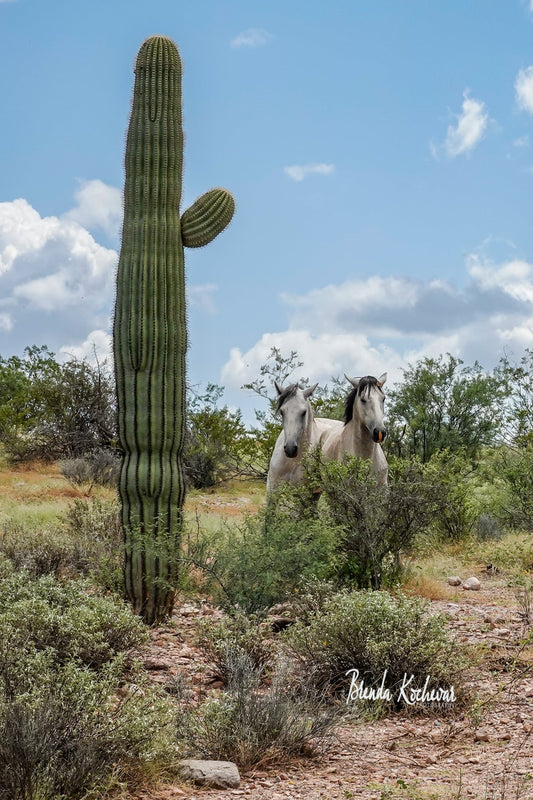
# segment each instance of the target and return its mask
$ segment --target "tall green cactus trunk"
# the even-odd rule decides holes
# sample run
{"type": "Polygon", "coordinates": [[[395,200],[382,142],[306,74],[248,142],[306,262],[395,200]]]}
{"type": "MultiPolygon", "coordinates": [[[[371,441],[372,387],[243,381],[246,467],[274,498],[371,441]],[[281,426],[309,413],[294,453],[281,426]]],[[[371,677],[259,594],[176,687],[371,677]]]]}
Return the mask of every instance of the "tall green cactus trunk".
{"type": "Polygon", "coordinates": [[[178,567],[185,492],[182,458],[185,424],[186,355],[187,341],[184,259],[184,246],[197,247],[209,243],[230,221],[235,207],[232,196],[221,188],[206,193],[180,218],[183,163],[183,141],[181,99],[181,61],[175,44],[166,37],[155,36],[143,43],[136,61],[134,94],[126,148],[123,234],[117,277],[117,290],[113,337],[120,442],[124,453],[119,487],[125,543],[125,591],[135,610],[149,625],[167,616],[172,610],[178,567]]]}

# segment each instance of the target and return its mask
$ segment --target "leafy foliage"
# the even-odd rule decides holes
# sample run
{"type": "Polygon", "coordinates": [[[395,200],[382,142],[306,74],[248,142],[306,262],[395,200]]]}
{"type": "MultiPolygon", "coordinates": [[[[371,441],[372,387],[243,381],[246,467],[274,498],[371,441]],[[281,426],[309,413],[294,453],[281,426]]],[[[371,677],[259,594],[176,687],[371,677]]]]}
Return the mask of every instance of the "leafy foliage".
{"type": "Polygon", "coordinates": [[[369,462],[359,458],[347,457],[341,462],[332,461],[321,465],[321,478],[323,493],[327,508],[326,525],[328,519],[340,532],[342,563],[340,574],[345,578],[356,582],[358,587],[380,588],[384,581],[392,582],[399,577],[401,569],[400,555],[409,549],[417,533],[428,527],[432,520],[440,500],[438,487],[427,481],[423,467],[415,461],[409,462],[398,459],[389,463],[389,485],[385,488],[377,486],[369,462]]]}
{"type": "Polygon", "coordinates": [[[304,674],[320,687],[349,688],[348,670],[357,669],[366,686],[379,686],[387,669],[386,684],[396,697],[405,674],[414,676],[414,684],[423,685],[427,675],[431,675],[430,686],[457,684],[459,669],[463,661],[447,632],[443,615],[428,615],[426,602],[419,599],[408,598],[401,594],[395,597],[384,591],[342,591],[325,600],[322,609],[308,619],[307,624],[299,622],[282,635],[291,653],[299,660],[304,674]]]}
{"type": "Polygon", "coordinates": [[[26,347],[24,358],[13,356],[7,359],[0,356],[0,442],[11,459],[22,461],[32,459],[54,460],[64,458],[74,458],[94,450],[115,447],[116,439],[113,380],[105,365],[92,366],[88,363],[74,358],[61,365],[46,346],[26,347]]]}
{"type": "Polygon", "coordinates": [[[204,532],[195,551],[189,554],[189,561],[204,570],[208,580],[208,586],[216,601],[226,608],[238,606],[247,613],[259,613],[288,597],[302,578],[314,576],[324,578],[335,572],[338,531],[316,519],[295,516],[295,506],[292,500],[292,487],[286,486],[283,491],[289,502],[274,503],[266,509],[236,525],[220,527],[211,538],[204,532]]]}
{"type": "Polygon", "coordinates": [[[226,405],[219,409],[218,404],[223,392],[223,387],[208,383],[205,393],[201,395],[189,390],[187,424],[184,454],[185,473],[190,486],[199,489],[213,486],[226,479],[240,475],[257,475],[256,452],[255,445],[243,421],[241,411],[231,411],[226,405]]]}
{"type": "Polygon", "coordinates": [[[139,646],[146,641],[146,632],[140,620],[121,601],[92,594],[90,584],[81,579],[61,583],[50,574],[33,581],[22,571],[0,578],[0,628],[2,641],[19,642],[23,645],[53,654],[58,663],[66,663],[72,660],[96,668],[112,660],[118,654],[139,646]]]}
{"type": "Polygon", "coordinates": [[[462,361],[449,354],[438,358],[425,358],[405,370],[403,383],[396,389],[389,392],[389,425],[388,452],[403,456],[417,455],[424,463],[435,453],[446,448],[451,451],[462,450],[471,458],[475,458],[483,446],[491,444],[499,428],[502,416],[502,401],[505,394],[505,386],[498,373],[488,374],[477,363],[472,367],[463,367],[462,361]]]}

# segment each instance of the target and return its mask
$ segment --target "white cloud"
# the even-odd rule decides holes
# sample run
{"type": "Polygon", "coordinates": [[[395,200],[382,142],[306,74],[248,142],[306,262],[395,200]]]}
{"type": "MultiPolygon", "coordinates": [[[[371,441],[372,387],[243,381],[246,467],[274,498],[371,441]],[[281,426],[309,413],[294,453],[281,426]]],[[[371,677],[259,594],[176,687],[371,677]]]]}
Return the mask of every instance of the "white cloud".
{"type": "Polygon", "coordinates": [[[187,300],[190,305],[197,308],[205,313],[212,315],[216,314],[216,307],[214,299],[214,295],[218,288],[216,284],[210,283],[209,284],[195,285],[191,285],[187,287],[187,300]]]}
{"type": "Polygon", "coordinates": [[[516,100],[519,107],[533,114],[533,65],[526,68],[521,70],[520,70],[515,81],[515,86],[516,100]]]}
{"type": "Polygon", "coordinates": [[[482,139],[487,128],[489,119],[485,104],[481,101],[470,97],[467,90],[463,94],[462,112],[457,115],[457,124],[448,126],[446,139],[444,145],[447,155],[452,158],[472,151],[482,139]]]}
{"type": "Polygon", "coordinates": [[[293,180],[299,182],[304,180],[307,176],[312,174],[329,175],[335,171],[335,164],[317,163],[311,163],[313,164],[285,166],[283,171],[293,180]]]}
{"type": "Polygon", "coordinates": [[[244,354],[239,348],[231,348],[229,359],[222,369],[221,380],[225,385],[236,388],[254,379],[260,372],[260,368],[267,360],[273,346],[285,354],[295,350],[305,365],[302,369],[302,374],[314,381],[326,380],[346,372],[351,375],[372,374],[379,374],[385,370],[379,370],[380,364],[390,364],[395,355],[392,349],[385,345],[372,346],[365,335],[361,333],[331,334],[325,333],[312,333],[308,330],[291,329],[283,332],[264,334],[260,340],[244,354]]]}
{"type": "Polygon", "coordinates": [[[72,220],[89,229],[99,228],[111,236],[119,235],[123,215],[122,194],[118,188],[107,185],[98,179],[88,181],[82,182],[75,194],[77,206],[63,215],[63,219],[72,220]]]}
{"type": "Polygon", "coordinates": [[[523,135],[523,136],[516,138],[512,143],[514,147],[518,148],[522,148],[529,147],[530,143],[529,135],[523,135]]]}
{"type": "Polygon", "coordinates": [[[81,344],[65,345],[60,348],[59,353],[66,359],[72,359],[85,360],[92,364],[98,363],[102,366],[105,362],[109,368],[112,361],[112,337],[107,331],[101,330],[95,330],[90,332],[86,339],[81,344]]]}
{"type": "Polygon", "coordinates": [[[266,45],[270,42],[273,37],[268,31],[258,28],[250,28],[240,33],[234,38],[231,40],[230,45],[233,48],[247,47],[254,48],[266,45]]]}
{"type": "Polygon", "coordinates": [[[417,280],[405,277],[370,277],[312,290],[304,294],[281,296],[288,310],[288,325],[286,330],[265,334],[245,352],[237,348],[232,349],[222,372],[222,380],[228,387],[237,388],[255,378],[274,345],[286,354],[295,349],[304,363],[300,374],[325,383],[335,374],[377,374],[388,370],[393,381],[401,376],[401,369],[421,358],[449,352],[472,364],[476,360],[491,367],[506,350],[514,348],[520,353],[533,342],[533,265],[517,258],[495,262],[479,253],[469,255],[465,264],[465,285],[460,287],[440,280],[417,280]]]}
{"type": "Polygon", "coordinates": [[[67,215],[60,217],[42,217],[24,198],[0,204],[0,327],[0,334],[9,333],[11,343],[17,341],[20,349],[29,343],[45,343],[55,350],[65,342],[65,331],[69,331],[71,341],[83,342],[91,330],[95,330],[108,323],[109,307],[112,300],[117,254],[115,250],[103,247],[95,241],[90,233],[67,215]]]}

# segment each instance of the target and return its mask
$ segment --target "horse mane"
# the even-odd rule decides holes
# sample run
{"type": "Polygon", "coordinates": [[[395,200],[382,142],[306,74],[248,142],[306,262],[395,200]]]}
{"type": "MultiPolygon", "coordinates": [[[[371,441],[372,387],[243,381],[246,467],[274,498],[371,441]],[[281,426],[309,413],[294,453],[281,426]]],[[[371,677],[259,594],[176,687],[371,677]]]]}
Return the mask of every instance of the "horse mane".
{"type": "Polygon", "coordinates": [[[365,376],[360,379],[357,387],[353,387],[346,398],[344,412],[343,421],[346,426],[353,418],[353,407],[357,395],[363,396],[365,394],[369,395],[371,390],[374,386],[381,391],[377,378],[370,376],[365,376]]]}
{"type": "Polygon", "coordinates": [[[282,392],[278,397],[275,412],[278,413],[285,402],[287,400],[295,395],[299,387],[298,383],[294,383],[285,388],[282,392]]]}

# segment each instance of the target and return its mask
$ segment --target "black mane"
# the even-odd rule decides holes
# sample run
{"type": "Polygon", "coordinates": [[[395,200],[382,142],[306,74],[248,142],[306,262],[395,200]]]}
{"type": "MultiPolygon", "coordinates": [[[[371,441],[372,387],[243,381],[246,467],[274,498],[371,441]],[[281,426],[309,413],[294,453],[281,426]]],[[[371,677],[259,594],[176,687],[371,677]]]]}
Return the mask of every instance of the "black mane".
{"type": "Polygon", "coordinates": [[[346,426],[353,418],[353,407],[357,395],[361,396],[366,393],[368,395],[373,387],[378,388],[381,392],[381,388],[376,377],[371,376],[365,376],[360,379],[357,387],[353,387],[346,398],[344,412],[343,421],[346,426]]]}

